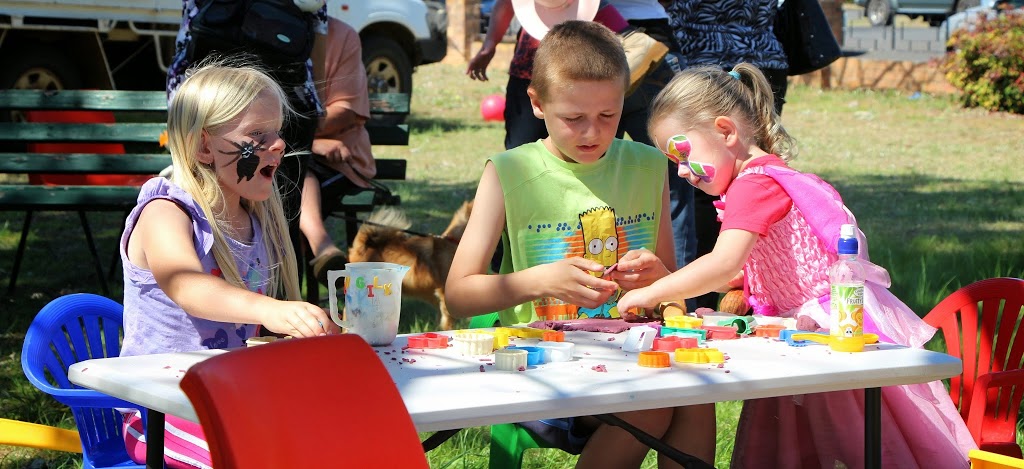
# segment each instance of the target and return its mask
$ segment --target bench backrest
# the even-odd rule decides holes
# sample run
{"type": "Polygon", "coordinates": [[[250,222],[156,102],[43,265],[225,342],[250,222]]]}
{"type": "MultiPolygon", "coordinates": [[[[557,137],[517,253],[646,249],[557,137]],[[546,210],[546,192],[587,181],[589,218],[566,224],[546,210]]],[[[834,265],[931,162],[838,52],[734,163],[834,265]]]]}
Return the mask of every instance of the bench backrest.
{"type": "Polygon", "coordinates": [[[158,144],[160,136],[166,126],[166,95],[162,92],[139,91],[65,90],[53,93],[34,90],[0,90],[0,109],[15,122],[0,122],[0,141],[9,142],[0,156],[0,173],[109,174],[155,174],[170,164],[170,156],[161,150],[158,144]],[[36,111],[103,111],[116,113],[119,119],[126,114],[132,114],[122,119],[132,122],[106,123],[86,123],[24,122],[26,118],[36,111]],[[25,151],[26,144],[44,143],[111,143],[130,144],[125,154],[51,152],[25,151]]]}
{"type": "MultiPolygon", "coordinates": [[[[137,188],[114,186],[120,184],[137,184],[147,176],[155,174],[171,164],[171,156],[158,144],[166,125],[166,94],[162,91],[65,90],[57,92],[34,90],[0,90],[0,173],[29,174],[31,184],[5,185],[0,193],[0,209],[15,210],[47,207],[54,210],[79,209],[87,205],[100,210],[127,209],[133,207],[137,188]],[[70,116],[74,113],[114,113],[116,123],[90,117],[58,119],[65,122],[29,122],[49,120],[49,116],[31,119],[35,115],[56,111],[70,116]],[[111,175],[144,175],[141,179],[112,181],[117,177],[111,175]],[[32,187],[37,183],[55,184],[60,187],[32,187]],[[117,144],[119,151],[108,152],[110,144],[117,144]],[[64,181],[53,175],[70,175],[64,181]],[[43,176],[55,178],[47,181],[43,176]]],[[[374,145],[408,145],[408,126],[388,123],[386,117],[409,114],[409,94],[371,94],[371,108],[374,115],[385,116],[385,120],[373,119],[366,125],[374,145]]],[[[377,180],[405,180],[406,161],[379,159],[377,180]]]]}

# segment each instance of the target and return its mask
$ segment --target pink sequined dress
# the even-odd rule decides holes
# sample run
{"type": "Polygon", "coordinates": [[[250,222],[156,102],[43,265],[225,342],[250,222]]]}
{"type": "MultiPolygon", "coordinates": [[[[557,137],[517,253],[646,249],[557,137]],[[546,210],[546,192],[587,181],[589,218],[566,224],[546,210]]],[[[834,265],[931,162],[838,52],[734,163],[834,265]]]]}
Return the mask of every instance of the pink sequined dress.
{"type": "MultiPolygon", "coordinates": [[[[744,171],[738,177],[750,174],[764,174],[773,178],[793,200],[793,206],[784,218],[770,227],[768,233],[759,240],[744,267],[746,295],[756,314],[796,317],[808,316],[824,327],[828,325],[828,267],[837,259],[836,248],[841,223],[856,223],[835,190],[819,178],[781,166],[759,166],[744,171]]],[[[864,466],[864,392],[856,390],[749,400],[745,401],[738,426],[732,462],[733,468],[859,468],[864,466]]],[[[940,381],[882,388],[882,466],[889,468],[965,468],[969,466],[967,452],[977,446],[940,381]]],[[[865,293],[865,331],[878,333],[882,341],[920,348],[935,332],[888,290],[889,277],[885,269],[872,265],[865,293]]],[[[861,259],[867,260],[867,243],[860,232],[861,259]]]]}

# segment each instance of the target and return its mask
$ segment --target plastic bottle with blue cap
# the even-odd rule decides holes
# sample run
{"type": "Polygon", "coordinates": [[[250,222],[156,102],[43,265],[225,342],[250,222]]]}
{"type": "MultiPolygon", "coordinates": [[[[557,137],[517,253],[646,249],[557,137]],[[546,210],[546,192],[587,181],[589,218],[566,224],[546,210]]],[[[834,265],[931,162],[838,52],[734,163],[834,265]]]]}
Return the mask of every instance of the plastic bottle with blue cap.
{"type": "Polygon", "coordinates": [[[856,225],[846,224],[841,226],[838,248],[839,259],[829,269],[830,287],[830,339],[829,344],[832,350],[847,352],[863,352],[865,340],[863,331],[864,314],[865,267],[858,257],[859,246],[856,234],[856,225]]]}

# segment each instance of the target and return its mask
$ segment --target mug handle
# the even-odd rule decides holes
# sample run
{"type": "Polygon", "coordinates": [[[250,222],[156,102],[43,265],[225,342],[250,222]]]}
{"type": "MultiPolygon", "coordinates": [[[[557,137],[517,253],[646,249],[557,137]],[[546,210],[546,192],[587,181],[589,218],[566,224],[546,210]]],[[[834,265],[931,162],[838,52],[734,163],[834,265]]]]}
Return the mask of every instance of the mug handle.
{"type": "Polygon", "coordinates": [[[331,319],[339,326],[348,329],[350,327],[347,322],[340,317],[338,310],[338,304],[336,283],[339,277],[345,277],[349,275],[347,270],[337,270],[335,271],[328,271],[329,303],[329,310],[331,319]]]}

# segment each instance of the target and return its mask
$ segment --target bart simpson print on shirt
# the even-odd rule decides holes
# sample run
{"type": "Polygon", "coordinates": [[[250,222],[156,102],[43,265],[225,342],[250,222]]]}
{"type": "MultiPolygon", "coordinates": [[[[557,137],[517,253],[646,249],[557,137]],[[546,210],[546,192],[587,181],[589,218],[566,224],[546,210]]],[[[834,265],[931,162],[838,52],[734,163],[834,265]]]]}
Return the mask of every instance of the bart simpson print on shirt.
{"type": "MultiPolygon", "coordinates": [[[[620,218],[612,207],[598,206],[579,213],[577,220],[552,223],[544,223],[528,226],[527,261],[530,266],[553,262],[563,258],[580,257],[596,261],[606,267],[614,266],[621,254],[631,249],[654,245],[657,228],[656,218],[653,213],[642,213],[620,218]]],[[[606,303],[595,309],[588,309],[565,303],[555,298],[541,298],[533,302],[534,310],[539,318],[547,320],[562,320],[593,317],[619,318],[616,303],[623,292],[619,291],[612,295],[606,303]]],[[[596,276],[601,276],[603,272],[592,272],[596,276]]]]}

